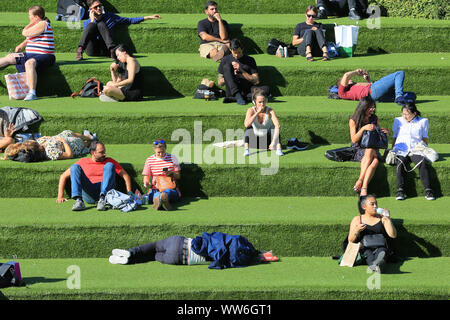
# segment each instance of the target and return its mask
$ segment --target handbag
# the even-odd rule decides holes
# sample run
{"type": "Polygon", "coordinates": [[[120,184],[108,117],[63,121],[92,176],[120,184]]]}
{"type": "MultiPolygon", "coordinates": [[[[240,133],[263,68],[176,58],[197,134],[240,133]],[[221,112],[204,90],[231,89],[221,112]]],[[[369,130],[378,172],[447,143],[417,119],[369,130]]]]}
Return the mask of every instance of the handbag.
{"type": "Polygon", "coordinates": [[[424,156],[423,157],[430,162],[434,162],[438,160],[439,156],[437,152],[433,149],[428,147],[423,141],[421,141],[415,145],[414,149],[409,152],[413,154],[424,156]]]}
{"type": "Polygon", "coordinates": [[[21,100],[25,98],[29,91],[29,88],[27,84],[26,74],[24,71],[23,73],[7,74],[4,76],[5,78],[7,88],[10,101],[11,100],[21,100]]]}
{"type": "Polygon", "coordinates": [[[388,139],[386,134],[381,131],[378,127],[375,127],[375,130],[371,131],[366,130],[363,134],[360,144],[361,148],[386,149],[388,148],[388,139]]]}
{"type": "Polygon", "coordinates": [[[356,151],[356,149],[352,147],[342,147],[344,148],[340,148],[326,151],[325,156],[326,158],[330,160],[339,162],[350,161],[352,160],[354,155],[356,151]]]}
{"type": "Polygon", "coordinates": [[[176,188],[176,184],[173,180],[172,177],[162,175],[160,176],[156,176],[156,186],[160,192],[164,192],[162,191],[169,189],[174,189],[176,188]]]}
{"type": "Polygon", "coordinates": [[[372,235],[365,235],[363,238],[361,242],[363,247],[366,248],[374,248],[385,247],[386,245],[386,240],[383,234],[374,234],[372,235]]]}
{"type": "Polygon", "coordinates": [[[385,157],[385,163],[389,165],[395,165],[396,163],[396,154],[394,150],[392,149],[388,150],[385,152],[387,153],[385,157]]]}

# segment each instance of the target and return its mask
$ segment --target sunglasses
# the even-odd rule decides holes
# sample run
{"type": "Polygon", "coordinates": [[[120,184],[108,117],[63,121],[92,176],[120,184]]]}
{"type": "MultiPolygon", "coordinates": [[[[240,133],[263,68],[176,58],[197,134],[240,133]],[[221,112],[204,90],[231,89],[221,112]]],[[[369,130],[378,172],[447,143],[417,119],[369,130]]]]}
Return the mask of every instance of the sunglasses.
{"type": "Polygon", "coordinates": [[[307,14],[307,17],[310,18],[316,18],[316,15],[311,15],[307,14]]]}
{"type": "Polygon", "coordinates": [[[378,205],[377,204],[377,202],[369,202],[371,201],[367,202],[372,206],[378,205]]]}
{"type": "Polygon", "coordinates": [[[164,144],[165,144],[165,141],[161,139],[157,140],[156,139],[153,143],[153,145],[164,144]]]}
{"type": "Polygon", "coordinates": [[[102,5],[98,5],[96,6],[90,8],[92,9],[97,9],[102,7],[102,5]]]}

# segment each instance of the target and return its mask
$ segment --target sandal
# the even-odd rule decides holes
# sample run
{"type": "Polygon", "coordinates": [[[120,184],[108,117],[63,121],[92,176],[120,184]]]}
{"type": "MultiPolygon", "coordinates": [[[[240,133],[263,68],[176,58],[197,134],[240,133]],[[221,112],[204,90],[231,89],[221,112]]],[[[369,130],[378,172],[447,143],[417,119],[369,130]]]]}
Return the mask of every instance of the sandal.
{"type": "Polygon", "coordinates": [[[358,179],[353,189],[356,193],[360,193],[363,181],[362,179],[358,179]]]}
{"type": "Polygon", "coordinates": [[[306,52],[306,60],[311,62],[314,61],[313,58],[312,53],[310,52],[306,52]]]}
{"type": "Polygon", "coordinates": [[[329,58],[328,53],[323,53],[322,61],[327,61],[331,58],[329,58]]]}
{"type": "Polygon", "coordinates": [[[362,190],[366,190],[365,194],[366,192],[366,194],[362,195],[361,193],[360,196],[367,196],[367,192],[367,188],[361,188],[361,192],[362,194],[362,190]]]}

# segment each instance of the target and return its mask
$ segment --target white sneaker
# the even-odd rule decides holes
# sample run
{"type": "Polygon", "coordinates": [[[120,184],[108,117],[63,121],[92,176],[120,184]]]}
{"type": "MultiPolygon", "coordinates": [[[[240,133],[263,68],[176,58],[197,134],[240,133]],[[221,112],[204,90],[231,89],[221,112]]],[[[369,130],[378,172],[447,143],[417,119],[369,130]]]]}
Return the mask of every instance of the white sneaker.
{"type": "Polygon", "coordinates": [[[249,156],[250,154],[249,149],[245,149],[244,152],[244,156],[249,156]]]}
{"type": "Polygon", "coordinates": [[[100,101],[105,102],[118,102],[118,100],[112,97],[110,97],[102,93],[99,97],[100,101]]]}
{"type": "Polygon", "coordinates": [[[276,155],[280,156],[284,156],[284,154],[281,149],[277,149],[276,151],[276,155]]]}
{"type": "Polygon", "coordinates": [[[128,258],[124,257],[120,257],[115,255],[113,255],[109,257],[109,262],[112,264],[120,264],[124,265],[128,263],[128,258]]]}
{"type": "Polygon", "coordinates": [[[36,94],[30,93],[28,93],[24,99],[24,101],[28,101],[37,100],[37,98],[36,94]]]}
{"type": "Polygon", "coordinates": [[[130,256],[130,252],[128,250],[118,249],[113,249],[112,251],[112,255],[116,256],[121,257],[129,258],[130,256]]]}

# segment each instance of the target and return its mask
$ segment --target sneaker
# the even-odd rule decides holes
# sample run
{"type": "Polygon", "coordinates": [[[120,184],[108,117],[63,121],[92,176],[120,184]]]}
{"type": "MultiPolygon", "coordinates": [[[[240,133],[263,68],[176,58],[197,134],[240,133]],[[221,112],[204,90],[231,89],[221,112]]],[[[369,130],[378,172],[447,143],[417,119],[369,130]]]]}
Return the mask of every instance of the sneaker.
{"type": "Polygon", "coordinates": [[[99,97],[100,101],[105,102],[118,102],[118,100],[112,97],[110,97],[102,93],[99,97]]]}
{"type": "Polygon", "coordinates": [[[165,209],[167,211],[171,211],[172,209],[172,207],[170,203],[169,198],[167,194],[163,192],[161,195],[161,202],[163,209],[165,209]]]}
{"type": "Polygon", "coordinates": [[[100,211],[106,211],[107,207],[106,209],[106,200],[104,196],[101,196],[98,202],[97,203],[97,210],[100,211]]]}
{"type": "Polygon", "coordinates": [[[246,105],[247,103],[240,93],[236,93],[235,95],[236,101],[238,105],[246,105]]]}
{"type": "Polygon", "coordinates": [[[403,190],[398,190],[396,194],[396,200],[405,200],[405,195],[403,190]]]}
{"type": "Polygon", "coordinates": [[[317,19],[327,19],[327,15],[325,10],[320,10],[317,16],[317,19]]]}
{"type": "Polygon", "coordinates": [[[304,142],[302,142],[295,138],[291,138],[287,143],[287,148],[289,149],[304,150],[308,148],[309,144],[304,142]]]}
{"type": "Polygon", "coordinates": [[[86,208],[84,202],[81,198],[77,198],[79,199],[76,199],[74,204],[72,208],[72,211],[81,211],[85,209],[86,208]]]}
{"type": "Polygon", "coordinates": [[[357,13],[355,9],[354,8],[350,10],[348,18],[352,20],[360,20],[361,18],[357,13]]]}
{"type": "Polygon", "coordinates": [[[277,149],[276,151],[276,155],[280,156],[284,156],[284,154],[281,149],[277,149]]]}
{"type": "Polygon", "coordinates": [[[433,194],[433,191],[431,189],[427,189],[429,190],[426,190],[425,195],[426,200],[435,200],[435,198],[433,194]]]}
{"type": "Polygon", "coordinates": [[[395,98],[394,102],[401,106],[405,105],[407,102],[407,101],[403,96],[399,96],[395,98]]]}
{"type": "Polygon", "coordinates": [[[115,256],[129,258],[131,254],[128,250],[118,249],[113,249],[112,251],[112,255],[115,256]]]}
{"type": "Polygon", "coordinates": [[[83,59],[83,49],[80,45],[77,50],[77,51],[75,59],[77,61],[79,61],[83,59]]]}
{"type": "Polygon", "coordinates": [[[153,209],[158,210],[162,207],[162,202],[159,197],[155,197],[153,200],[153,209]]]}
{"type": "Polygon", "coordinates": [[[24,101],[28,101],[37,100],[37,98],[36,94],[30,93],[28,93],[24,99],[24,101]]]}
{"type": "Polygon", "coordinates": [[[249,149],[245,149],[244,152],[244,156],[246,157],[250,155],[250,153],[249,149]]]}
{"type": "Polygon", "coordinates": [[[128,258],[126,257],[113,255],[109,257],[109,262],[112,264],[120,264],[124,265],[128,263],[128,258]]]}
{"type": "Polygon", "coordinates": [[[92,133],[88,130],[84,130],[83,133],[83,135],[89,137],[94,141],[98,141],[98,138],[96,133],[92,133]]]}

